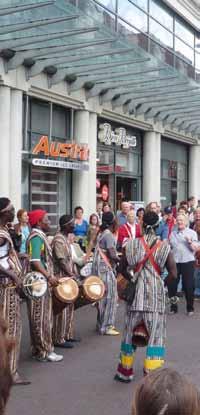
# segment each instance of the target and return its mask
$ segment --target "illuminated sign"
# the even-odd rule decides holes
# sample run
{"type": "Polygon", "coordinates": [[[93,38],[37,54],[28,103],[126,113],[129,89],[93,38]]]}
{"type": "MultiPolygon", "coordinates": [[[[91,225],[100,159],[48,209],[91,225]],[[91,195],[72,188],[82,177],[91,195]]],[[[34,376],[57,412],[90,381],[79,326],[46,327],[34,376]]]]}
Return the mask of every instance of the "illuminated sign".
{"type": "Polygon", "coordinates": [[[89,160],[89,148],[87,144],[67,143],[53,142],[49,142],[48,136],[42,136],[32,151],[32,154],[37,155],[42,155],[47,157],[58,158],[58,157],[72,160],[87,161],[89,160]]]}
{"type": "Polygon", "coordinates": [[[99,125],[99,129],[98,138],[100,142],[105,144],[110,145],[113,143],[119,146],[121,146],[125,149],[127,149],[131,147],[136,147],[137,143],[136,136],[133,136],[127,135],[126,130],[124,127],[116,128],[113,132],[111,125],[107,123],[105,123],[99,125]]]}

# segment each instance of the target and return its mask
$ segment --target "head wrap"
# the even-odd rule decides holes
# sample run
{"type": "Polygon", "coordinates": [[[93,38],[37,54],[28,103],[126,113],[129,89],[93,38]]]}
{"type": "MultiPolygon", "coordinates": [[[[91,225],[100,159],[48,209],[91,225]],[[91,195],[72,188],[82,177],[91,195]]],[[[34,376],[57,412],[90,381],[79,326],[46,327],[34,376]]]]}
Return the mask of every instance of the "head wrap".
{"type": "Polygon", "coordinates": [[[0,213],[3,213],[9,210],[11,210],[9,209],[13,206],[12,205],[11,201],[7,198],[2,197],[1,199],[0,197],[0,213]]]}
{"type": "Polygon", "coordinates": [[[147,231],[151,229],[154,229],[159,226],[159,217],[155,212],[149,211],[145,213],[143,217],[143,220],[145,228],[147,231]]]}
{"type": "Polygon", "coordinates": [[[105,225],[109,226],[113,224],[114,222],[114,216],[112,212],[105,212],[104,214],[103,212],[102,219],[102,224],[105,225]]]}
{"type": "Polygon", "coordinates": [[[74,217],[71,215],[64,215],[60,217],[59,222],[60,228],[62,228],[73,223],[74,221],[74,217]]]}
{"type": "Polygon", "coordinates": [[[40,209],[35,209],[37,210],[30,211],[28,214],[29,218],[29,222],[31,226],[31,227],[35,226],[39,221],[43,219],[43,217],[48,213],[44,210],[40,209]]]}

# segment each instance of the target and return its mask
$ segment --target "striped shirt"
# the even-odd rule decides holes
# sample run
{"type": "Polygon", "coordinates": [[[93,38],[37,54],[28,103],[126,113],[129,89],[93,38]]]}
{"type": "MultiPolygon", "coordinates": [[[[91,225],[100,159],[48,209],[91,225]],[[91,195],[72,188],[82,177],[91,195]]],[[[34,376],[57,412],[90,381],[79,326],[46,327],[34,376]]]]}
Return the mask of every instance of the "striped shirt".
{"type": "MultiPolygon", "coordinates": [[[[137,311],[156,312],[164,313],[165,309],[165,299],[164,284],[162,279],[157,273],[149,260],[147,260],[139,274],[137,282],[136,290],[136,294],[131,307],[131,310],[137,311]]],[[[129,266],[135,268],[136,265],[142,261],[146,253],[140,238],[131,240],[127,243],[126,248],[126,255],[129,266]]],[[[163,271],[168,255],[170,251],[170,247],[168,241],[163,241],[160,247],[159,247],[154,251],[153,256],[155,261],[158,265],[162,272],[163,271]]],[[[155,234],[152,234],[144,237],[145,241],[151,246],[156,237],[155,234]]]]}

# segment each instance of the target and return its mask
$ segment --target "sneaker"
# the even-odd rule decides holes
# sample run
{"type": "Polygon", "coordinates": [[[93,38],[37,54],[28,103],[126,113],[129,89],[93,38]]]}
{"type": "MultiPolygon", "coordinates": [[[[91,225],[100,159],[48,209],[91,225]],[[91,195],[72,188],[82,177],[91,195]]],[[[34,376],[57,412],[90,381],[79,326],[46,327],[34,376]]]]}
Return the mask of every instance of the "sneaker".
{"type": "Polygon", "coordinates": [[[108,328],[104,334],[105,335],[111,335],[115,336],[120,334],[121,333],[114,328],[115,327],[112,327],[108,328]]]}
{"type": "Polygon", "coordinates": [[[56,352],[52,352],[48,354],[47,359],[48,361],[53,362],[58,362],[63,360],[63,356],[55,353],[56,352]]]}
{"type": "Polygon", "coordinates": [[[114,380],[122,383],[129,383],[133,380],[129,379],[125,379],[121,378],[117,373],[114,377],[114,380]]]}
{"type": "Polygon", "coordinates": [[[194,311],[189,311],[191,312],[187,312],[187,315],[190,317],[194,315],[194,311]]]}

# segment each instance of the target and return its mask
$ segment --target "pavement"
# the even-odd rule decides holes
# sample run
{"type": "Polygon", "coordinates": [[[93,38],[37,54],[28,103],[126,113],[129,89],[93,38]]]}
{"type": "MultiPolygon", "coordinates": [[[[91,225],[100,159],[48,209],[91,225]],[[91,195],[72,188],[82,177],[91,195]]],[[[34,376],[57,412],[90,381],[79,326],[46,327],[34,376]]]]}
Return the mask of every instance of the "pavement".
{"type": "MultiPolygon", "coordinates": [[[[94,307],[90,306],[83,307],[75,312],[75,326],[77,335],[81,336],[82,341],[72,349],[62,351],[64,358],[62,362],[56,363],[41,363],[33,361],[30,357],[30,345],[28,324],[25,304],[23,304],[23,334],[20,366],[19,371],[32,382],[30,386],[16,386],[12,388],[11,395],[6,411],[6,415],[78,415],[113,415],[130,414],[131,402],[135,385],[142,378],[143,361],[145,354],[145,349],[138,349],[135,366],[135,380],[129,384],[121,384],[113,380],[118,360],[120,345],[120,337],[102,336],[97,335],[95,331],[96,311],[94,307]]],[[[178,315],[168,316],[167,331],[168,336],[166,366],[175,368],[187,377],[200,388],[200,301],[195,301],[195,315],[189,318],[185,312],[185,303],[182,299],[178,315]]],[[[116,327],[122,329],[124,316],[124,304],[120,303],[118,309],[116,327]]]]}

